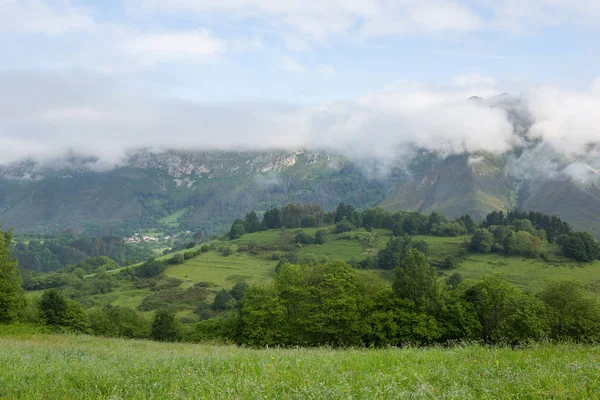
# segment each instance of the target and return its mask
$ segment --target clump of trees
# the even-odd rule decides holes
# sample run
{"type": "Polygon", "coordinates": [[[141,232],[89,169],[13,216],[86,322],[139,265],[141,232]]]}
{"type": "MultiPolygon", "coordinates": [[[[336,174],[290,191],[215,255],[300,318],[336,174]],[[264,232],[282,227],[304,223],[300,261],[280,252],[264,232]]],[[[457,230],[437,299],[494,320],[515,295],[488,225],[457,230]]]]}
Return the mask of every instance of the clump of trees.
{"type": "Polygon", "coordinates": [[[396,346],[409,343],[419,345],[474,340],[489,343],[519,344],[542,339],[596,342],[600,339],[600,309],[597,301],[586,296],[580,285],[569,281],[552,282],[536,295],[525,293],[499,275],[489,276],[476,280],[442,279],[420,251],[410,248],[395,268],[395,278],[392,285],[373,277],[363,278],[348,264],[338,261],[313,266],[286,264],[270,285],[250,287],[242,301],[238,327],[227,337],[243,344],[258,346],[272,345],[293,346],[297,345],[310,346],[330,345],[337,346],[396,346]]]}
{"type": "Polygon", "coordinates": [[[572,232],[571,226],[557,217],[535,212],[528,213],[513,211],[506,213],[496,211],[487,215],[480,227],[474,230],[469,246],[470,251],[486,253],[493,252],[531,257],[543,256],[543,244],[548,243],[554,243],[560,246],[564,255],[577,261],[590,262],[600,258],[600,245],[594,237],[586,232],[572,232]]]}

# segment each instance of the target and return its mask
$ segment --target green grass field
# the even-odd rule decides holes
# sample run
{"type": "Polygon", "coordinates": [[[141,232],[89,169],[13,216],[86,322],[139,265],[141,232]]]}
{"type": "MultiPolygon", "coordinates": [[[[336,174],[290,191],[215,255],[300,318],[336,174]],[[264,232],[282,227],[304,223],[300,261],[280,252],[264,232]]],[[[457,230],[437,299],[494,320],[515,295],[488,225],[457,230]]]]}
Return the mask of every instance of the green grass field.
{"type": "Polygon", "coordinates": [[[246,349],[228,345],[163,344],[145,341],[130,341],[79,336],[36,334],[21,334],[4,331],[0,340],[0,398],[5,399],[402,399],[591,399],[600,397],[600,347],[565,345],[541,345],[519,350],[504,348],[490,348],[473,345],[455,348],[393,349],[372,350],[368,349],[335,350],[329,349],[246,349]]]}
{"type": "Polygon", "coordinates": [[[193,259],[188,260],[183,264],[168,267],[164,275],[182,280],[189,285],[200,282],[207,282],[212,284],[219,288],[231,289],[236,282],[241,281],[245,281],[251,284],[258,284],[263,283],[272,278],[275,273],[275,269],[276,261],[251,256],[245,253],[235,253],[229,256],[224,256],[217,252],[212,251],[204,253],[193,259]]]}
{"type": "MultiPolygon", "coordinates": [[[[469,254],[459,267],[453,270],[441,270],[445,274],[459,273],[465,278],[475,278],[500,272],[522,289],[535,292],[543,286],[544,282],[552,278],[575,279],[583,282],[589,292],[600,298],[600,262],[585,264],[564,261],[554,254],[552,248],[547,248],[548,252],[559,262],[546,262],[540,259],[532,259],[520,257],[507,257],[495,254],[469,254]]],[[[182,280],[182,287],[186,288],[200,282],[211,283],[209,301],[218,290],[229,289],[238,281],[245,281],[251,284],[260,284],[268,282],[274,276],[277,263],[271,256],[274,250],[258,254],[235,252],[227,257],[216,251],[210,251],[188,260],[182,264],[168,267],[163,275],[182,280]]],[[[328,234],[326,245],[298,245],[294,239],[301,230],[313,236],[317,229],[306,229],[272,230],[248,234],[237,240],[216,243],[217,248],[222,245],[234,248],[254,243],[272,248],[285,248],[292,249],[302,256],[309,254],[347,261],[377,255],[378,250],[384,248],[391,236],[390,231],[378,230],[379,238],[376,244],[371,248],[366,248],[357,240],[345,240],[334,234],[328,234]]],[[[149,289],[136,289],[128,281],[110,293],[91,297],[100,305],[108,304],[132,308],[138,307],[144,298],[152,293],[149,289]]],[[[458,254],[469,237],[445,237],[415,236],[413,240],[424,240],[428,243],[430,253],[429,258],[434,264],[441,262],[448,256],[458,254]]],[[[367,271],[388,278],[394,277],[389,271],[367,271]]],[[[157,259],[164,260],[171,258],[173,253],[157,259]]],[[[120,269],[108,272],[112,274],[117,273],[120,269]]],[[[193,250],[199,250],[199,245],[193,250]]]]}
{"type": "Polygon", "coordinates": [[[600,297],[600,260],[590,264],[570,262],[562,264],[545,262],[541,260],[519,257],[507,257],[496,254],[470,254],[459,267],[446,273],[457,272],[467,278],[475,278],[496,273],[504,274],[509,280],[522,289],[534,292],[540,289],[548,279],[573,279],[583,282],[588,291],[600,297]]]}

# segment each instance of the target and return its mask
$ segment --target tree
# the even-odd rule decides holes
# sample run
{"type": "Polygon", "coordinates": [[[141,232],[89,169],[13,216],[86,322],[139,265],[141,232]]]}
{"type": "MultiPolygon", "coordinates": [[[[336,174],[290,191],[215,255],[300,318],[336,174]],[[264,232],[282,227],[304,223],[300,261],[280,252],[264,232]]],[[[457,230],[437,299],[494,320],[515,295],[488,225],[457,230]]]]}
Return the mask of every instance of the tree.
{"type": "Polygon", "coordinates": [[[252,346],[279,345],[291,344],[291,333],[287,325],[287,311],[285,306],[276,291],[273,284],[264,287],[256,286],[249,288],[242,302],[240,313],[241,326],[240,343],[252,346]]]}
{"type": "Polygon", "coordinates": [[[314,243],[317,244],[322,245],[320,244],[325,244],[326,240],[326,231],[322,229],[320,230],[318,230],[315,234],[314,243]]]}
{"type": "Polygon", "coordinates": [[[15,321],[19,315],[19,311],[24,307],[23,291],[21,287],[21,278],[18,270],[17,261],[10,254],[10,244],[12,240],[12,232],[4,232],[0,230],[0,323],[9,323],[15,321]]]}
{"type": "Polygon", "coordinates": [[[355,219],[355,215],[356,209],[351,205],[340,202],[335,212],[335,218],[334,223],[338,223],[344,220],[345,217],[349,222],[353,223],[355,219]]]}
{"type": "Polygon", "coordinates": [[[507,342],[512,343],[519,343],[529,340],[535,340],[544,337],[548,328],[544,305],[534,297],[521,292],[518,288],[499,275],[485,277],[473,282],[464,282],[460,288],[463,298],[472,304],[478,316],[482,329],[482,339],[491,343],[507,342]]]}
{"type": "Polygon", "coordinates": [[[317,221],[315,217],[316,216],[309,215],[307,216],[302,217],[301,222],[301,227],[306,228],[313,228],[317,227],[317,221]]]}
{"type": "Polygon", "coordinates": [[[275,208],[266,211],[263,217],[263,221],[262,223],[265,229],[277,229],[282,226],[281,215],[279,208],[275,208]]]}
{"type": "Polygon", "coordinates": [[[56,327],[63,327],[80,332],[89,333],[90,329],[89,319],[83,308],[79,303],[66,299],[61,293],[54,289],[50,289],[42,294],[38,303],[38,308],[42,319],[48,325],[56,327]]]}
{"type": "Polygon", "coordinates": [[[49,290],[44,292],[40,298],[38,303],[38,307],[42,318],[47,325],[58,326],[63,325],[63,318],[67,310],[68,306],[66,298],[61,293],[54,289],[49,290]]]}
{"type": "Polygon", "coordinates": [[[443,224],[447,223],[447,218],[442,214],[435,211],[429,215],[427,224],[428,232],[433,235],[439,235],[443,224]]]}
{"type": "Polygon", "coordinates": [[[391,270],[399,266],[406,255],[412,244],[410,237],[406,236],[394,237],[389,240],[385,248],[379,251],[378,258],[378,262],[379,268],[384,269],[391,270]]]}
{"type": "Polygon", "coordinates": [[[586,232],[576,232],[564,237],[560,237],[560,242],[562,246],[563,252],[566,256],[574,259],[578,261],[590,262],[600,258],[600,245],[592,235],[586,232]]]}
{"type": "Polygon", "coordinates": [[[254,211],[250,211],[248,214],[247,212],[244,223],[245,232],[250,233],[258,232],[261,228],[261,223],[257,215],[254,211]]]}
{"type": "Polygon", "coordinates": [[[562,281],[556,280],[549,283],[538,295],[545,305],[548,313],[548,318],[550,326],[550,338],[557,340],[574,340],[580,342],[597,342],[600,338],[600,306],[597,300],[587,297],[581,283],[573,281],[562,281]]]}
{"type": "Polygon", "coordinates": [[[233,223],[230,230],[229,234],[229,238],[232,239],[236,239],[241,237],[245,234],[247,233],[246,230],[246,226],[245,221],[244,221],[240,219],[236,219],[233,223]]]}
{"type": "Polygon", "coordinates": [[[246,282],[242,281],[238,282],[237,282],[231,290],[230,293],[234,299],[238,302],[242,300],[249,286],[246,282]]]}
{"type": "Polygon", "coordinates": [[[179,340],[180,335],[179,330],[179,326],[174,315],[169,312],[165,310],[159,310],[156,314],[153,320],[151,328],[151,338],[157,341],[169,342],[173,342],[179,340]]]}
{"type": "Polygon", "coordinates": [[[485,253],[491,251],[494,244],[494,239],[491,233],[485,228],[481,228],[476,230],[470,242],[469,247],[473,251],[485,253]]]}
{"type": "Polygon", "coordinates": [[[402,227],[403,233],[410,235],[414,235],[423,234],[427,232],[428,226],[428,217],[419,213],[410,213],[403,216],[402,222],[402,227]]]}
{"type": "Polygon", "coordinates": [[[430,310],[436,306],[440,298],[439,288],[437,275],[435,268],[431,267],[424,254],[415,249],[411,249],[407,253],[405,257],[395,271],[395,279],[393,283],[393,290],[397,297],[410,301],[414,304],[419,311],[430,310]]]}
{"type": "Polygon", "coordinates": [[[213,302],[212,309],[216,311],[221,310],[225,310],[235,308],[236,304],[236,300],[230,293],[223,289],[217,293],[213,302]]]}

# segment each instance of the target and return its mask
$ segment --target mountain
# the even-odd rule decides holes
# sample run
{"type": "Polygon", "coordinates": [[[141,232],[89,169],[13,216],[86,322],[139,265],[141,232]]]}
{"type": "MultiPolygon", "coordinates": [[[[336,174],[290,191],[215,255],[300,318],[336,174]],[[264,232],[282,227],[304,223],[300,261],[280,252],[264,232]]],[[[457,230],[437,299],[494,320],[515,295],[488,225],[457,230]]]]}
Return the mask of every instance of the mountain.
{"type": "Polygon", "coordinates": [[[525,211],[538,211],[546,214],[555,215],[568,222],[577,230],[586,231],[600,237],[600,194],[599,177],[594,167],[574,161],[561,163],[559,173],[545,174],[514,174],[508,164],[515,161],[506,156],[494,156],[487,154],[450,156],[421,173],[416,175],[409,181],[399,186],[381,202],[381,207],[391,211],[417,211],[423,213],[439,211],[453,218],[467,213],[478,219],[495,210],[507,211],[513,209],[525,211]],[[575,167],[582,168],[592,173],[580,178],[572,173],[575,167]]]}
{"type": "Polygon", "coordinates": [[[502,155],[480,154],[463,154],[446,156],[422,150],[393,168],[379,160],[355,161],[336,153],[321,151],[274,151],[252,152],[217,151],[172,151],[156,152],[146,150],[133,153],[116,168],[98,166],[97,160],[74,157],[49,164],[26,162],[0,167],[0,219],[5,227],[13,227],[16,232],[59,232],[67,229],[76,233],[128,236],[140,230],[174,234],[184,230],[201,231],[206,235],[225,232],[234,219],[242,217],[250,210],[264,210],[291,202],[320,204],[326,210],[334,209],[341,200],[360,208],[379,206],[391,211],[441,212],[451,217],[468,214],[480,219],[491,211],[516,209],[538,211],[559,216],[577,228],[600,236],[600,172],[589,164],[557,156],[548,160],[535,152],[526,153],[531,159],[511,153],[502,155]]]}
{"type": "Polygon", "coordinates": [[[75,157],[46,165],[30,162],[19,163],[0,168],[0,219],[5,227],[14,227],[15,232],[72,230],[85,233],[128,235],[135,231],[153,228],[166,233],[176,233],[182,229],[199,230],[208,235],[225,231],[235,218],[243,217],[246,212],[253,209],[260,210],[293,202],[318,204],[327,209],[333,208],[342,200],[362,207],[375,206],[397,185],[407,180],[406,175],[396,172],[384,179],[371,179],[364,172],[366,168],[339,155],[322,152],[297,151],[245,152],[196,152],[168,151],[162,152],[138,151],[116,168],[99,169],[94,160],[75,157]]]}
{"type": "Polygon", "coordinates": [[[515,179],[506,173],[502,159],[490,156],[478,156],[460,155],[451,156],[399,187],[382,201],[381,206],[393,212],[402,210],[409,211],[417,211],[422,213],[441,212],[451,217],[457,217],[464,214],[469,214],[478,219],[482,219],[488,213],[495,210],[508,210],[514,207],[513,193],[515,188],[515,179]]]}

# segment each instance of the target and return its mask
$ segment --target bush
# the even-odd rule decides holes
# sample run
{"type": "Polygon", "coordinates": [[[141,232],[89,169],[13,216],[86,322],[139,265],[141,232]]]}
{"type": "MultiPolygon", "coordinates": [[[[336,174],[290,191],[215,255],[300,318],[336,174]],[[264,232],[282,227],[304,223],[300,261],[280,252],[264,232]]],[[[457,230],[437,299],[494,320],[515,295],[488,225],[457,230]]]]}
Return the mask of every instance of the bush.
{"type": "Polygon", "coordinates": [[[188,251],[183,254],[185,260],[191,259],[195,257],[196,256],[196,252],[192,251],[188,251]]]}
{"type": "Polygon", "coordinates": [[[208,244],[204,244],[200,249],[201,252],[204,253],[210,251],[211,248],[210,247],[208,244]]]}
{"type": "Polygon", "coordinates": [[[86,333],[90,333],[90,326],[88,317],[80,304],[71,300],[66,299],[62,294],[52,289],[45,292],[41,297],[38,303],[38,310],[43,321],[48,325],[56,327],[60,327],[79,332],[86,333]]]}
{"type": "Polygon", "coordinates": [[[177,265],[179,264],[183,264],[185,260],[184,254],[178,253],[174,255],[173,256],[170,260],[171,264],[177,265]]]}
{"type": "Polygon", "coordinates": [[[235,334],[237,330],[239,322],[237,316],[238,315],[226,315],[221,317],[203,320],[195,324],[191,332],[186,336],[185,340],[191,342],[197,343],[207,341],[212,341],[233,340],[235,334]]]}
{"type": "Polygon", "coordinates": [[[232,239],[236,239],[241,237],[246,234],[246,226],[245,221],[238,219],[233,223],[229,233],[229,238],[232,239]]]}
{"type": "Polygon", "coordinates": [[[166,266],[162,262],[155,260],[150,260],[136,268],[134,272],[135,276],[142,278],[149,278],[161,275],[164,270],[166,266]]]}
{"type": "Polygon", "coordinates": [[[313,239],[312,240],[312,236],[305,232],[301,232],[297,234],[295,239],[297,243],[304,244],[311,244],[313,239]]]}
{"type": "Polygon", "coordinates": [[[442,268],[447,269],[455,269],[460,263],[460,259],[454,256],[449,256],[447,257],[446,257],[442,265],[442,268]]]}
{"type": "Polygon", "coordinates": [[[151,338],[157,341],[170,342],[178,341],[180,337],[180,329],[174,315],[165,310],[162,310],[157,312],[153,320],[151,328],[151,338]]]}
{"type": "Polygon", "coordinates": [[[234,252],[232,248],[230,247],[221,247],[219,250],[222,255],[226,257],[232,255],[234,252]]]}
{"type": "Polygon", "coordinates": [[[325,230],[321,229],[322,230],[318,230],[315,234],[314,243],[320,245],[325,244],[326,242],[326,234],[327,234],[325,230]]]}
{"type": "Polygon", "coordinates": [[[216,311],[221,310],[225,310],[235,308],[236,304],[237,304],[235,298],[229,293],[224,289],[217,293],[213,302],[212,309],[216,311]]]}
{"type": "Polygon", "coordinates": [[[356,229],[356,227],[346,219],[343,219],[343,220],[339,222],[335,225],[334,232],[337,234],[339,234],[352,231],[356,229]]]}
{"type": "Polygon", "coordinates": [[[151,323],[133,310],[126,308],[115,307],[108,305],[102,309],[90,312],[89,317],[92,331],[94,335],[109,337],[122,337],[134,339],[150,338],[151,323]]]}

